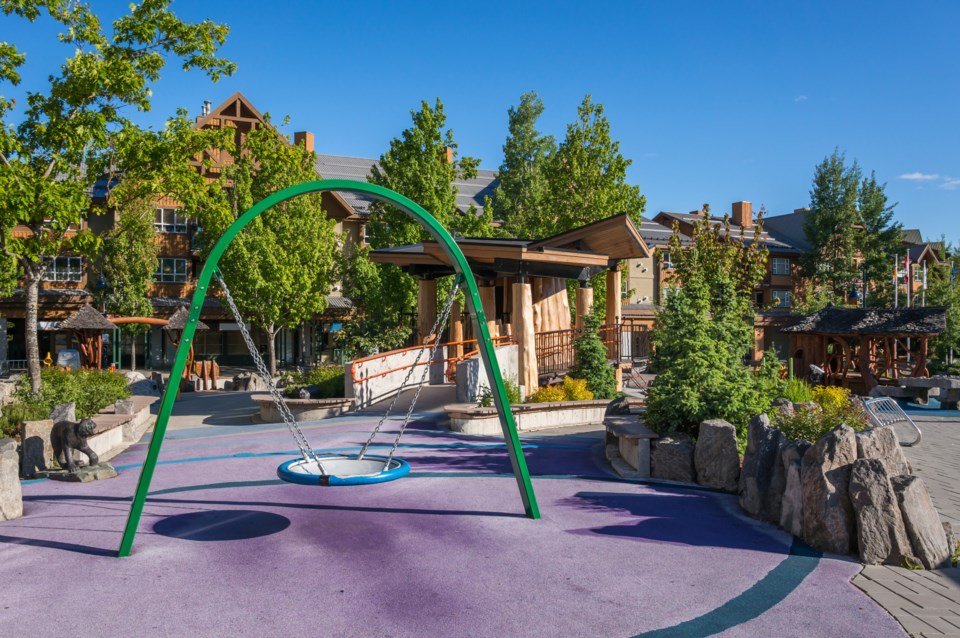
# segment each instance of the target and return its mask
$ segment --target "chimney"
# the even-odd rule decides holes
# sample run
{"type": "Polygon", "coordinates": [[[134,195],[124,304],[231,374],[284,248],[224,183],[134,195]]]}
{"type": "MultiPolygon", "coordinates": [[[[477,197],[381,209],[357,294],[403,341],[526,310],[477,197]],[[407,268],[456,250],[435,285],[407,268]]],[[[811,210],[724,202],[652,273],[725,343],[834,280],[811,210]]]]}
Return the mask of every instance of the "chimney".
{"type": "Polygon", "coordinates": [[[211,112],[212,102],[209,100],[204,100],[203,103],[201,114],[204,117],[208,116],[211,112]]]}
{"type": "Polygon", "coordinates": [[[303,143],[307,152],[314,152],[315,148],[314,141],[314,134],[310,132],[294,132],[294,145],[303,143]]]}
{"type": "Polygon", "coordinates": [[[449,164],[453,164],[454,160],[454,149],[448,146],[444,148],[444,159],[445,163],[449,164]]]}
{"type": "Polygon", "coordinates": [[[731,221],[735,224],[747,229],[752,228],[753,224],[752,203],[745,201],[741,201],[732,203],[732,210],[731,221]]]}
{"type": "Polygon", "coordinates": [[[809,208],[798,208],[793,210],[793,212],[799,214],[809,213],[811,209],[809,208]]]}

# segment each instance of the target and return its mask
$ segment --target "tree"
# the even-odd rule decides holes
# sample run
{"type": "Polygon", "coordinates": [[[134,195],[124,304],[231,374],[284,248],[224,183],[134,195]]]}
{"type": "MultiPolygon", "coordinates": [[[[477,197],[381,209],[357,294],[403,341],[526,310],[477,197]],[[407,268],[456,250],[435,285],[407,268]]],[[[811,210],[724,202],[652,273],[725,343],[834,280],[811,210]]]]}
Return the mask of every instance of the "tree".
{"type": "Polygon", "coordinates": [[[770,362],[756,374],[743,362],[752,345],[753,289],[764,275],[767,252],[757,241],[762,232],[762,219],[751,243],[730,235],[729,219],[721,226],[702,219],[695,225],[692,245],[681,248],[679,231],[675,230],[670,246],[676,272],[664,305],[658,313],[652,336],[654,351],[652,363],[659,376],[648,397],[647,419],[652,428],[661,433],[680,431],[696,436],[699,423],[704,419],[723,418],[736,425],[741,433],[751,417],[767,408],[773,398],[769,394],[775,386],[770,362]]]}
{"type": "Polygon", "coordinates": [[[585,380],[595,399],[613,399],[616,395],[616,380],[614,372],[607,358],[607,349],[600,337],[599,330],[600,320],[594,315],[588,315],[585,319],[585,325],[583,333],[578,336],[574,342],[575,358],[574,364],[570,372],[572,377],[585,380]]]}
{"type": "MultiPolygon", "coordinates": [[[[178,19],[169,9],[170,0],[147,0],[131,6],[129,14],[114,21],[109,36],[87,4],[65,0],[1,0],[2,13],[34,21],[44,12],[64,29],[59,41],[74,45],[76,51],[51,78],[47,92],[28,92],[25,108],[17,124],[8,119],[15,106],[12,100],[0,99],[0,193],[0,250],[7,261],[0,271],[11,274],[13,262],[25,286],[27,363],[33,393],[40,391],[40,371],[37,332],[38,293],[46,259],[65,253],[93,255],[100,242],[81,225],[90,207],[88,192],[109,166],[110,136],[130,123],[127,112],[150,110],[152,88],[170,57],[180,58],[184,69],[201,69],[214,81],[235,71],[235,65],[215,55],[227,36],[228,27],[211,22],[189,23],[178,19]],[[12,234],[17,226],[27,229],[26,236],[12,234]]],[[[18,69],[26,57],[9,43],[0,46],[0,81],[19,84],[18,69]]],[[[3,282],[8,292],[17,284],[14,277],[3,282]]]]}
{"type": "MultiPolygon", "coordinates": [[[[252,221],[233,241],[220,262],[220,268],[242,315],[263,331],[267,340],[268,364],[272,375],[277,371],[276,338],[282,328],[294,329],[326,309],[327,295],[334,280],[335,221],[327,218],[321,206],[321,194],[310,194],[293,199],[269,209],[252,221]]],[[[229,149],[235,163],[225,168],[220,183],[230,207],[228,212],[217,217],[205,212],[205,231],[217,237],[241,214],[263,198],[285,188],[315,179],[315,153],[307,150],[303,144],[294,145],[271,126],[268,114],[265,124],[251,131],[243,141],[229,149]]]]}
{"type": "MultiPolygon", "coordinates": [[[[103,235],[103,249],[100,271],[111,290],[106,302],[108,312],[121,316],[138,317],[152,316],[153,308],[148,294],[156,267],[158,248],[155,228],[153,224],[155,205],[152,199],[126,202],[116,208],[115,224],[103,235]]],[[[146,324],[125,324],[124,331],[131,335],[131,369],[136,370],[136,339],[150,328],[146,324]]]]}
{"type": "Polygon", "coordinates": [[[878,183],[873,172],[869,178],[862,178],[862,172],[856,161],[847,167],[844,154],[837,150],[816,167],[811,194],[811,213],[804,219],[804,232],[813,248],[801,257],[800,263],[803,275],[811,280],[814,289],[825,288],[833,302],[843,304],[865,276],[868,286],[869,302],[881,304],[890,300],[892,286],[889,276],[890,265],[900,243],[900,225],[892,222],[893,206],[888,206],[883,184],[878,183]],[[863,261],[858,267],[857,258],[863,261]]]}
{"type": "Polygon", "coordinates": [[[930,267],[928,273],[928,288],[926,292],[926,305],[945,307],[947,311],[945,331],[930,342],[931,353],[941,364],[952,365],[950,369],[952,374],[956,374],[960,367],[957,366],[955,357],[960,350],[960,254],[955,247],[947,243],[944,237],[937,255],[942,263],[930,267]]]}
{"type": "Polygon", "coordinates": [[[493,200],[496,216],[502,220],[504,233],[510,237],[533,238],[545,237],[554,233],[553,218],[549,203],[550,185],[547,177],[548,165],[556,151],[555,137],[540,133],[536,128],[536,123],[544,109],[542,99],[533,91],[521,95],[520,105],[508,109],[509,135],[503,147],[504,159],[498,174],[499,182],[493,200]]]}

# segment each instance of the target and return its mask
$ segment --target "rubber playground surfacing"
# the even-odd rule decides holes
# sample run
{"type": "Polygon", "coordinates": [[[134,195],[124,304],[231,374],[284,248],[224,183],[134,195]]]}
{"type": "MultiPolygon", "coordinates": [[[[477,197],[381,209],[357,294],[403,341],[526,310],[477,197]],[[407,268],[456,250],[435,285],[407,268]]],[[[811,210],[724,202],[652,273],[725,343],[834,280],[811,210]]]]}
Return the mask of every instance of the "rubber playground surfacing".
{"type": "MultiPolygon", "coordinates": [[[[72,633],[82,636],[197,636],[294,634],[304,636],[691,636],[904,636],[895,620],[849,582],[860,564],[793,544],[789,535],[739,514],[734,496],[681,486],[619,481],[606,467],[597,435],[524,437],[524,445],[543,519],[526,519],[502,440],[453,435],[424,417],[410,425],[398,453],[413,466],[409,477],[378,485],[333,488],[292,485],[276,479],[276,466],[297,454],[283,425],[208,427],[168,432],[132,556],[114,558],[146,448],[141,442],[113,460],[120,477],[86,484],[39,481],[24,483],[24,518],[0,524],[0,635],[34,636],[64,631],[63,609],[70,609],[72,633]]],[[[354,415],[304,427],[315,449],[356,451],[376,419],[354,415]]]]}

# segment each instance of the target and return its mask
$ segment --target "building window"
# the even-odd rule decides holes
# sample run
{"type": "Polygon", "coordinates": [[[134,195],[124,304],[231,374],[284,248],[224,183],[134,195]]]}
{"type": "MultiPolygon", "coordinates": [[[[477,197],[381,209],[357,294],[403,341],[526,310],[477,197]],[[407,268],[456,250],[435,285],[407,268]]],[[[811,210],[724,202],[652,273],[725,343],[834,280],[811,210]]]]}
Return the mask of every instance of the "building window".
{"type": "Polygon", "coordinates": [[[771,290],[771,300],[775,307],[780,308],[790,308],[792,304],[791,293],[789,290],[771,290]]]}
{"type": "Polygon", "coordinates": [[[764,293],[761,289],[755,292],[755,300],[757,307],[762,307],[765,302],[765,298],[764,293]]]}
{"type": "Polygon", "coordinates": [[[154,280],[159,283],[185,283],[187,280],[187,263],[186,259],[176,258],[158,258],[158,266],[154,276],[154,280]]]}
{"type": "Polygon", "coordinates": [[[674,267],[671,258],[670,251],[662,251],[660,254],[661,266],[665,269],[671,269],[674,267]]]}
{"type": "Polygon", "coordinates": [[[176,208],[156,208],[155,219],[154,225],[158,232],[165,233],[186,234],[188,226],[186,217],[179,215],[176,208]]]}
{"type": "Polygon", "coordinates": [[[82,257],[60,257],[52,258],[48,257],[43,259],[44,267],[43,280],[47,281],[66,282],[80,282],[82,278],[82,257]]]}
{"type": "Polygon", "coordinates": [[[780,258],[774,257],[772,260],[772,275],[779,275],[790,276],[790,260],[787,258],[780,258]]]}

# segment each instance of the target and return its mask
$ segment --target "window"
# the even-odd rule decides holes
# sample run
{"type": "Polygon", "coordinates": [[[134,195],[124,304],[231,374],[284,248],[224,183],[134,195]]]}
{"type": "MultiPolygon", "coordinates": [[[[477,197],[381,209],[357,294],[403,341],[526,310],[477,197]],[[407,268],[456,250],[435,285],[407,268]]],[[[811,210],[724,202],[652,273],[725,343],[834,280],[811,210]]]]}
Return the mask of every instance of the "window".
{"type": "Polygon", "coordinates": [[[787,258],[780,258],[774,257],[772,260],[772,275],[781,275],[790,276],[790,260],[787,258]]]}
{"type": "Polygon", "coordinates": [[[765,302],[765,298],[764,293],[761,289],[755,292],[755,302],[758,307],[762,307],[765,302]]]}
{"type": "Polygon", "coordinates": [[[771,300],[776,308],[791,308],[791,292],[788,290],[771,290],[771,300]]]}
{"type": "Polygon", "coordinates": [[[156,208],[155,219],[154,225],[158,232],[166,233],[187,234],[187,218],[179,215],[176,208],[156,208]]]}
{"type": "Polygon", "coordinates": [[[662,251],[660,255],[661,263],[662,268],[668,269],[672,269],[673,267],[671,256],[669,251],[662,251]]]}
{"type": "Polygon", "coordinates": [[[186,259],[176,258],[162,258],[158,258],[158,267],[154,277],[155,281],[161,283],[185,283],[187,280],[187,263],[186,259]]]}
{"type": "Polygon", "coordinates": [[[43,259],[44,267],[43,280],[47,281],[66,282],[80,282],[82,278],[82,257],[62,257],[50,258],[48,257],[43,259]]]}

